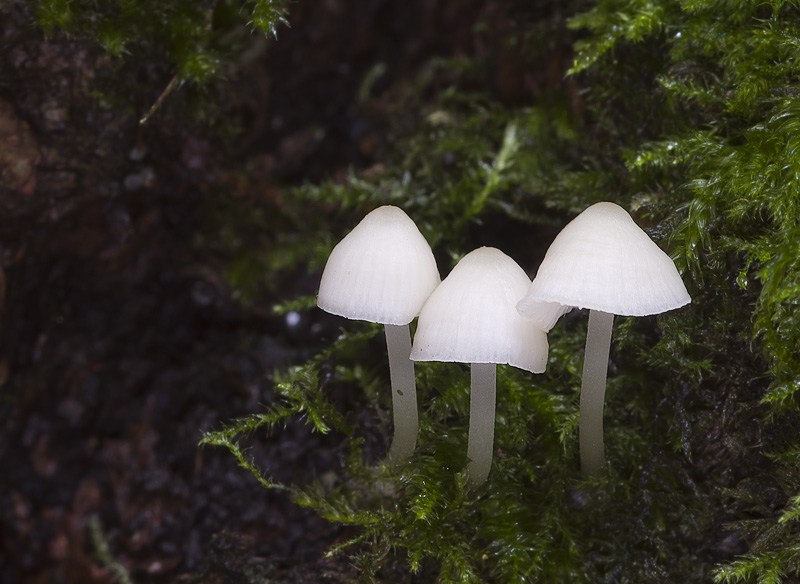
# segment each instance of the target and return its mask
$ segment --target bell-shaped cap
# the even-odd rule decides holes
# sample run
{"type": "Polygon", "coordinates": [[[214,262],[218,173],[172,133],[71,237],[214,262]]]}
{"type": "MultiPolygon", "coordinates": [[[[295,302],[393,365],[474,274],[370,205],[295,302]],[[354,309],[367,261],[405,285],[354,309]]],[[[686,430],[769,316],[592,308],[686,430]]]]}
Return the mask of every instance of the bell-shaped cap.
{"type": "Polygon", "coordinates": [[[524,305],[524,312],[520,307],[527,299],[523,299],[517,304],[517,308],[523,316],[531,320],[546,332],[550,331],[560,317],[572,310],[573,306],[563,305],[557,302],[529,302],[524,305]]]}
{"type": "Polygon", "coordinates": [[[406,325],[418,315],[425,301],[440,282],[440,277],[431,248],[412,220],[396,206],[382,206],[372,211],[346,236],[333,249],[323,271],[317,301],[318,306],[327,312],[348,318],[392,325],[406,325]]]}
{"type": "Polygon", "coordinates": [[[602,202],[590,206],[568,224],[557,236],[549,248],[525,297],[518,305],[519,312],[539,322],[552,311],[539,303],[553,303],[601,311],[618,315],[642,316],[660,313],[683,306],[691,301],[688,293],[672,260],[649,237],[620,206],[609,202],[602,202]]]}
{"type": "Polygon", "coordinates": [[[465,255],[430,296],[421,311],[410,357],[416,361],[439,361],[473,363],[506,363],[536,373],[542,373],[546,366],[548,346],[546,333],[531,321],[520,316],[515,306],[528,289],[530,281],[523,269],[512,259],[496,248],[482,247],[465,255]]]}

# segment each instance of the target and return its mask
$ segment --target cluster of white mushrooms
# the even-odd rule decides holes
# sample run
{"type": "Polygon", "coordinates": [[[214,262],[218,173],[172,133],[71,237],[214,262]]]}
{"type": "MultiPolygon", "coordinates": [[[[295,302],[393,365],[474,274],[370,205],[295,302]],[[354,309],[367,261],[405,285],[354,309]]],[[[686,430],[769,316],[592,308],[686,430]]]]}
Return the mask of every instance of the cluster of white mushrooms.
{"type": "Polygon", "coordinates": [[[470,363],[471,372],[470,412],[467,457],[468,484],[474,489],[487,479],[492,461],[495,408],[496,364],[509,364],[534,373],[544,373],[548,354],[547,334],[561,316],[574,307],[590,309],[580,400],[579,442],[582,472],[595,475],[605,467],[603,440],[603,407],[613,315],[642,316],[664,312],[690,303],[690,298],[672,260],[640,229],[626,211],[614,203],[602,202],[588,207],[557,235],[532,281],[515,261],[496,248],[482,247],[464,256],[442,282],[430,247],[412,220],[399,208],[385,205],[370,212],[333,250],[323,271],[317,305],[326,311],[343,317],[385,324],[393,402],[394,435],[387,459],[395,465],[410,457],[416,445],[418,422],[414,361],[440,361],[470,363]],[[408,324],[419,315],[418,325],[412,345],[408,324]]]}

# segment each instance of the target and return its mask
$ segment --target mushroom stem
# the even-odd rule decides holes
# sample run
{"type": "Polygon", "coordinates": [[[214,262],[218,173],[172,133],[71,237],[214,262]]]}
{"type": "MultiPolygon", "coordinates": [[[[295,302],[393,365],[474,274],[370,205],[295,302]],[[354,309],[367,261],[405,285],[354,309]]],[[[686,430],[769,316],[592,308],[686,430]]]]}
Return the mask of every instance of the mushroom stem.
{"type": "Polygon", "coordinates": [[[415,448],[418,430],[418,416],[414,364],[410,359],[411,339],[408,325],[399,325],[385,324],[385,332],[389,361],[393,411],[394,434],[388,455],[389,462],[396,464],[402,463],[411,456],[415,448]]]}
{"type": "Polygon", "coordinates": [[[615,315],[597,310],[590,310],[589,315],[580,400],[579,438],[581,469],[584,474],[591,475],[602,473],[605,466],[605,460],[603,438],[603,411],[613,320],[615,315]]]}
{"type": "Polygon", "coordinates": [[[492,363],[471,363],[471,370],[470,415],[469,419],[467,479],[468,486],[473,489],[485,482],[489,474],[492,460],[494,433],[496,390],[496,365],[492,363]]]}

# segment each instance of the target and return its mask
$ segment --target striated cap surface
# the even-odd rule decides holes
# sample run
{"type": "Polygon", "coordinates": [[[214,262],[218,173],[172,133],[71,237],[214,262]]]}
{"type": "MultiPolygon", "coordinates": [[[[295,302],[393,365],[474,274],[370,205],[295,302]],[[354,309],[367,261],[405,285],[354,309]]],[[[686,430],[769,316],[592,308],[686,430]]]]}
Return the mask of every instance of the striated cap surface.
{"type": "Polygon", "coordinates": [[[688,293],[672,260],[649,237],[620,206],[609,202],[601,202],[589,207],[569,223],[557,236],[548,250],[525,297],[518,305],[519,312],[533,319],[542,319],[542,314],[553,313],[539,304],[545,302],[598,310],[619,315],[640,316],[656,314],[680,307],[690,302],[688,293]]]}
{"type": "Polygon", "coordinates": [[[444,361],[470,363],[505,363],[536,373],[544,372],[546,366],[548,346],[546,333],[531,321],[520,316],[515,305],[525,294],[530,284],[529,278],[519,265],[504,253],[494,248],[482,247],[465,255],[435,290],[422,308],[412,348],[411,359],[418,361],[444,361]]]}
{"type": "Polygon", "coordinates": [[[346,236],[334,247],[323,271],[317,301],[318,306],[327,312],[348,318],[385,324],[406,325],[417,316],[425,301],[440,282],[440,277],[431,248],[414,223],[404,211],[394,206],[382,206],[372,211],[346,236]]]}

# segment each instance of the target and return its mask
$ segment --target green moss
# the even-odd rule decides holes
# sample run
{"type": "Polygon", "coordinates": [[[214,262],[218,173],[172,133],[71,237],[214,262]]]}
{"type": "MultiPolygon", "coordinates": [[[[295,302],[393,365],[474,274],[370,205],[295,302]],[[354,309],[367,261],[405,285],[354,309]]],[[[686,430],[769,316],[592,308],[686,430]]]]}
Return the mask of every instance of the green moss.
{"type": "Polygon", "coordinates": [[[231,32],[246,25],[274,37],[278,26],[286,23],[289,6],[288,0],[221,0],[217,2],[200,2],[192,0],[153,0],[144,4],[135,0],[103,1],[98,2],[59,0],[35,0],[35,11],[39,24],[49,36],[59,31],[94,41],[112,56],[118,58],[169,64],[179,79],[202,85],[221,75],[221,62],[239,48],[232,42],[238,37],[231,32]]]}
{"type": "MultiPolygon", "coordinates": [[[[586,319],[580,312],[567,315],[551,332],[548,373],[536,377],[503,365],[499,368],[496,455],[489,481],[472,497],[464,489],[469,376],[465,366],[433,363],[417,367],[421,412],[419,448],[409,463],[398,470],[366,462],[361,436],[350,417],[337,414],[319,382],[320,367],[334,371],[335,380],[357,386],[383,412],[389,411],[388,376],[381,363],[363,360],[381,350],[376,327],[344,323],[345,333],[311,362],[280,378],[281,404],[204,438],[204,443],[226,445],[242,463],[239,437],[260,428],[276,431],[278,420],[303,416],[322,432],[330,427],[351,437],[351,451],[337,486],[289,486],[295,500],[335,522],[361,527],[358,536],[333,551],[351,554],[367,576],[377,573],[387,557],[399,559],[428,582],[776,582],[798,573],[800,462],[797,434],[800,367],[800,179],[798,153],[797,5],[788,2],[600,0],[567,22],[548,28],[551,38],[578,37],[572,74],[580,100],[565,89],[543,95],[522,109],[504,106],[488,93],[476,93],[472,82],[485,63],[462,63],[449,84],[436,85],[443,71],[435,62],[394,98],[415,118],[397,125],[398,142],[382,174],[292,188],[281,212],[294,230],[261,247],[230,246],[231,265],[254,254],[266,280],[292,269],[319,270],[333,244],[373,206],[389,203],[406,208],[436,249],[442,271],[474,245],[496,236],[513,258],[540,256],[549,241],[535,234],[561,226],[569,217],[597,200],[615,201],[627,208],[679,265],[693,300],[690,306],[655,318],[616,318],[606,408],[607,475],[589,480],[579,474],[576,449],[577,407],[586,319]],[[506,233],[528,233],[521,239],[502,237],[506,233]]],[[[539,38],[526,55],[534,61],[551,45],[539,38]]],[[[233,283],[246,281],[247,267],[233,271],[233,283]]],[[[309,307],[310,298],[286,306],[309,307]]]]}

